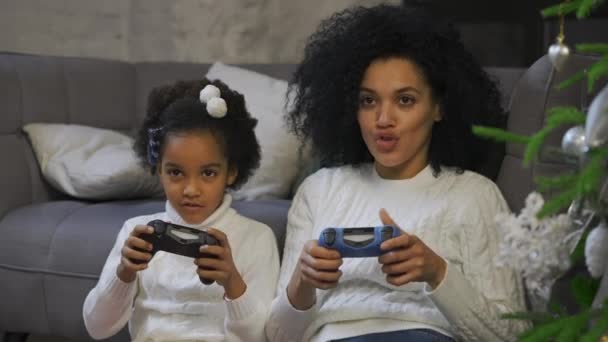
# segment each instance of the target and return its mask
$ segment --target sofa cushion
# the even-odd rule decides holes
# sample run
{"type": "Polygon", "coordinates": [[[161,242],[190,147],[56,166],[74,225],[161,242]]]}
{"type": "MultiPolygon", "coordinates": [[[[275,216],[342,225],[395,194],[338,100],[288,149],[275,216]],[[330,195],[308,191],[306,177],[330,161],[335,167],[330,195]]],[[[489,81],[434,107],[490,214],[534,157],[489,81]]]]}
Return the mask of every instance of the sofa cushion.
{"type": "Polygon", "coordinates": [[[45,179],[57,189],[76,198],[88,200],[101,200],[145,198],[159,198],[164,194],[158,177],[151,174],[142,167],[133,149],[133,138],[121,133],[111,130],[79,125],[63,124],[29,123],[22,128],[28,134],[42,173],[45,179]]]}
{"type": "MultiPolygon", "coordinates": [[[[28,205],[9,212],[0,222],[0,279],[13,279],[16,283],[4,282],[0,286],[0,326],[10,327],[15,332],[21,328],[31,333],[59,335],[79,340],[89,340],[81,318],[82,305],[89,290],[95,285],[106,259],[125,220],[135,216],[150,214],[164,210],[164,200],[133,200],[96,203],[77,201],[57,201],[28,205]],[[64,317],[81,317],[78,321],[65,321],[64,317]],[[21,305],[27,305],[29,310],[13,310],[21,305]]],[[[233,207],[242,214],[269,225],[276,235],[280,250],[282,250],[287,213],[291,202],[287,200],[259,200],[255,201],[233,201],[233,207]]]]}
{"type": "Polygon", "coordinates": [[[300,168],[299,142],[295,135],[287,130],[284,123],[285,105],[285,95],[287,91],[287,82],[249,70],[216,62],[211,67],[206,76],[210,79],[218,79],[224,82],[230,87],[245,97],[247,109],[258,121],[255,130],[260,146],[262,155],[259,168],[249,180],[243,186],[233,193],[234,199],[288,198],[294,181],[300,168]]]}

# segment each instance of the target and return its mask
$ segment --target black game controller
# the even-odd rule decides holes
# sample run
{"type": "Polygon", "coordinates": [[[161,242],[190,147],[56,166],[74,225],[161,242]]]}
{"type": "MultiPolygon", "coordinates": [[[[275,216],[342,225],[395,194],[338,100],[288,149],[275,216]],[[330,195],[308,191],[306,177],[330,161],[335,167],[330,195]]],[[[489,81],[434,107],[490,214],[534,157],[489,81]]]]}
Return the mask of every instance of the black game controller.
{"type": "MultiPolygon", "coordinates": [[[[162,251],[193,258],[207,257],[208,258],[215,258],[215,256],[200,252],[200,247],[204,245],[219,245],[217,239],[208,233],[200,230],[171,223],[165,222],[161,220],[152,220],[147,225],[154,228],[153,234],[140,234],[140,238],[152,244],[153,248],[150,252],[153,257],[157,251],[162,251]]],[[[208,286],[215,281],[200,277],[201,281],[208,286]]]]}

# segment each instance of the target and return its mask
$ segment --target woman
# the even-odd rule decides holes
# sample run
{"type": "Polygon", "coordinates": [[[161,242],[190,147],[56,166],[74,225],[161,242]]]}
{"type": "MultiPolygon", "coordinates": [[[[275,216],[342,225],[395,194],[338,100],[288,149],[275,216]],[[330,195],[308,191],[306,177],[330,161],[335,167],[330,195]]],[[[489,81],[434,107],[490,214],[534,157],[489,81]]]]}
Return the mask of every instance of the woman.
{"type": "Polygon", "coordinates": [[[523,322],[500,319],[501,314],[525,310],[519,276],[512,270],[493,266],[499,240],[493,217],[509,208],[494,182],[470,170],[480,169],[496,147],[479,141],[471,134],[471,124],[498,125],[505,119],[496,86],[463,46],[456,31],[450,26],[420,9],[381,5],[371,8],[356,7],[336,14],[324,22],[308,41],[304,59],[295,74],[291,86],[295,101],[288,118],[291,128],[304,140],[310,140],[324,168],[307,178],[298,190],[289,213],[286,241],[278,289],[266,328],[267,337],[273,341],[298,340],[331,341],[450,341],[454,339],[489,341],[514,339],[526,326],[523,322]],[[317,240],[322,228],[374,226],[390,223],[402,229],[402,235],[382,243],[383,254],[376,258],[341,258],[339,251],[320,247],[317,240]]]}

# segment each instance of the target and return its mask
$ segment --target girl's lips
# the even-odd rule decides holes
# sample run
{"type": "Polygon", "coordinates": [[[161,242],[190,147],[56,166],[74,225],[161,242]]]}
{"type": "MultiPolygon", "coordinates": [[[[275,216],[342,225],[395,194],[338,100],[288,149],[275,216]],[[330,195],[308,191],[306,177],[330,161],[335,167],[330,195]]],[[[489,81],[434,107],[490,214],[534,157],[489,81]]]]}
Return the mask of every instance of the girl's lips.
{"type": "Polygon", "coordinates": [[[205,207],[202,205],[190,203],[183,203],[181,206],[187,210],[191,210],[194,211],[199,210],[205,207]]]}

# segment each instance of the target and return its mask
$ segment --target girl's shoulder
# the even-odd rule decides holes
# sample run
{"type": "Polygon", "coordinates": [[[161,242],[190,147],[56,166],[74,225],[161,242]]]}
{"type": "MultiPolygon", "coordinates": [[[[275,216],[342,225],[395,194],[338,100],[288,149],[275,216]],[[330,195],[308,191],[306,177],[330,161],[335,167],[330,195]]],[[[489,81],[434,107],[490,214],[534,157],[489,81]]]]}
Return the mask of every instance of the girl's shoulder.
{"type": "MultiPolygon", "coordinates": [[[[274,239],[275,234],[273,230],[269,225],[254,219],[245,216],[234,209],[234,214],[229,223],[233,227],[238,227],[238,234],[242,235],[246,235],[251,238],[252,236],[257,240],[270,240],[274,239]]],[[[281,217],[284,215],[276,215],[273,211],[284,210],[280,208],[274,208],[272,204],[268,206],[260,206],[258,214],[267,214],[260,211],[268,210],[268,216],[273,217],[281,217]]],[[[277,224],[278,227],[281,224],[277,224]]]]}

